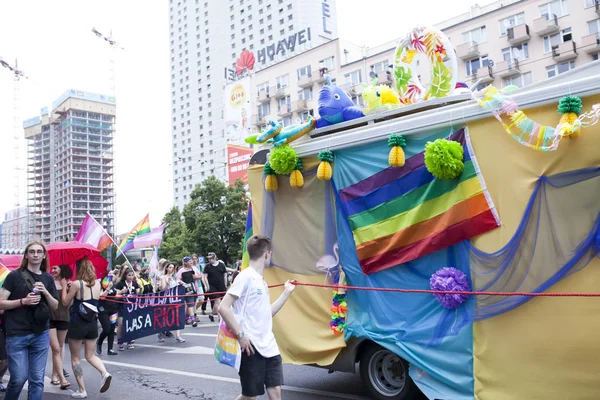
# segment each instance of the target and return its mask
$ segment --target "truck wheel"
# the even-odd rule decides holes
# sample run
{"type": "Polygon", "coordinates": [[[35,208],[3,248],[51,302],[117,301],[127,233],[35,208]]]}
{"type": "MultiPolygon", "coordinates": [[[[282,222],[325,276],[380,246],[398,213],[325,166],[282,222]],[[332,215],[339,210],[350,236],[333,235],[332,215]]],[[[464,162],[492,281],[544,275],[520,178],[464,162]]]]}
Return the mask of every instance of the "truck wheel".
{"type": "Polygon", "coordinates": [[[362,382],[366,385],[369,392],[373,399],[382,400],[409,400],[412,396],[414,384],[412,380],[408,375],[408,363],[403,359],[386,349],[374,343],[367,346],[362,353],[360,357],[360,371],[362,382]]]}

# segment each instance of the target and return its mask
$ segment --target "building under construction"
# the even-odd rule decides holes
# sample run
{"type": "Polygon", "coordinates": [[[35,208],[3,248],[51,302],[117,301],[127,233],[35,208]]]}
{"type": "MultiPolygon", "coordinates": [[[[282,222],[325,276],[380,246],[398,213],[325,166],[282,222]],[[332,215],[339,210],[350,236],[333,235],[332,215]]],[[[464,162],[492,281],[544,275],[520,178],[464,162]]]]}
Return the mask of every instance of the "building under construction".
{"type": "Polygon", "coordinates": [[[28,141],[28,182],[29,230],[31,239],[40,239],[46,242],[63,241],[72,241],[88,211],[109,233],[114,227],[115,198],[113,186],[113,144],[116,102],[114,97],[73,90],[69,90],[55,101],[50,112],[45,107],[41,111],[42,115],[25,121],[23,125],[25,136],[28,141]]]}

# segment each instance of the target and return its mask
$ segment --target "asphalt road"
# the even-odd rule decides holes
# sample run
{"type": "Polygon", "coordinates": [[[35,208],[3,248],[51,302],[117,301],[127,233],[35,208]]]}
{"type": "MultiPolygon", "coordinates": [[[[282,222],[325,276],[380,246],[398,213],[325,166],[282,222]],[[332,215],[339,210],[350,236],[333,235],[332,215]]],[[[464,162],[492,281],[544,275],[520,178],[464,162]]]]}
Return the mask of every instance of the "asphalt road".
{"type": "MultiPolygon", "coordinates": [[[[197,328],[187,327],[183,333],[186,343],[179,344],[169,337],[164,343],[158,343],[156,336],[143,338],[136,341],[134,349],[121,352],[116,356],[101,355],[108,371],[114,376],[110,390],[103,394],[99,394],[100,376],[87,362],[83,361],[84,375],[89,399],[113,399],[117,400],[142,399],[181,400],[185,399],[202,400],[224,400],[235,399],[240,390],[238,376],[234,369],[217,363],[213,355],[213,346],[216,338],[217,324],[209,322],[204,316],[202,322],[197,328]]],[[[282,397],[286,400],[324,400],[347,399],[367,399],[358,375],[339,373],[330,374],[325,370],[306,366],[284,365],[285,384],[282,397]]],[[[44,399],[55,400],[65,400],[70,398],[71,390],[61,391],[58,387],[50,385],[48,376],[45,387],[44,399]]],[[[70,355],[66,349],[65,362],[67,371],[71,372],[70,355]]],[[[74,378],[70,378],[73,390],[77,387],[74,378]]],[[[47,368],[47,376],[51,370],[51,361],[47,368]]],[[[25,390],[20,398],[27,399],[25,390]]],[[[103,353],[107,352],[105,343],[103,353]]],[[[265,395],[259,399],[268,399],[265,395]]]]}

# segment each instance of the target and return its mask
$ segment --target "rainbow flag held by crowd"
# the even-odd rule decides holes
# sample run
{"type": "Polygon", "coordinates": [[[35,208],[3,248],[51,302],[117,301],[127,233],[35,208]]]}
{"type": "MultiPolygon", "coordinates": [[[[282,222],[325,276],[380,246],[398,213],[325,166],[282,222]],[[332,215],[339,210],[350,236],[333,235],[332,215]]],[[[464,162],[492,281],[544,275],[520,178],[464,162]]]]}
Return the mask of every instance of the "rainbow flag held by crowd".
{"type": "Polygon", "coordinates": [[[249,266],[249,256],[247,252],[246,245],[248,240],[253,236],[252,215],[252,203],[250,202],[248,206],[248,210],[247,214],[246,225],[243,244],[242,259],[242,270],[249,266]]]}
{"type": "Polygon", "coordinates": [[[368,274],[392,267],[413,260],[494,229],[501,224],[485,188],[465,130],[461,129],[447,138],[462,143],[464,151],[464,171],[460,177],[452,180],[436,179],[424,166],[424,151],[406,159],[404,167],[389,167],[339,191],[340,198],[354,238],[359,261],[364,272],[368,274]]]}
{"type": "Polygon", "coordinates": [[[100,251],[102,251],[112,244],[112,240],[103,227],[88,213],[87,214],[74,240],[76,242],[89,244],[95,247],[100,251]]]}
{"type": "Polygon", "coordinates": [[[5,280],[10,271],[9,270],[7,267],[0,263],[0,287],[2,287],[5,280]]]}
{"type": "Polygon", "coordinates": [[[151,232],[149,218],[149,214],[147,214],[139,223],[134,226],[124,238],[121,243],[118,247],[118,251],[123,254],[128,251],[134,248],[134,244],[133,242],[136,236],[147,233],[151,232]]]}

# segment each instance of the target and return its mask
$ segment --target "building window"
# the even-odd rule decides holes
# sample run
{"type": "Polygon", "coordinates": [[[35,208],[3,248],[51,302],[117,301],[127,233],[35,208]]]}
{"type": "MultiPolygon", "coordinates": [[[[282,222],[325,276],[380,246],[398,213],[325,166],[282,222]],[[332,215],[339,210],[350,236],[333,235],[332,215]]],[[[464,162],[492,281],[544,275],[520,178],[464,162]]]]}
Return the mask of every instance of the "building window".
{"type": "Polygon", "coordinates": [[[466,75],[469,76],[476,73],[477,72],[479,68],[486,67],[489,65],[488,57],[487,56],[483,56],[481,57],[469,60],[466,61],[466,75]]]}
{"type": "Polygon", "coordinates": [[[375,73],[377,74],[384,71],[387,71],[389,66],[389,62],[390,61],[387,60],[371,65],[371,70],[375,73]]]}
{"type": "Polygon", "coordinates": [[[257,92],[259,95],[260,97],[261,93],[261,92],[265,92],[268,96],[269,90],[269,83],[268,81],[256,86],[257,87],[257,92]]]}
{"type": "Polygon", "coordinates": [[[587,22],[589,35],[590,34],[596,34],[600,33],[600,19],[598,19],[591,21],[587,22]]]}
{"type": "Polygon", "coordinates": [[[525,14],[526,13],[522,12],[503,19],[499,21],[500,25],[500,35],[503,36],[507,35],[507,31],[509,28],[517,26],[525,23],[525,14]]]}
{"type": "Polygon", "coordinates": [[[332,56],[325,59],[319,61],[319,68],[327,68],[325,69],[330,70],[334,69],[334,57],[332,56]]]}
{"type": "Polygon", "coordinates": [[[270,103],[264,103],[258,106],[258,114],[261,119],[265,117],[270,115],[270,103]]]}
{"type": "Polygon", "coordinates": [[[505,79],[504,82],[504,87],[510,86],[513,85],[519,87],[521,87],[532,84],[532,74],[531,72],[520,75],[510,78],[505,79]]]}
{"type": "Polygon", "coordinates": [[[285,34],[285,30],[283,29],[281,30],[280,31],[280,35],[284,35],[285,34]]]}
{"type": "Polygon", "coordinates": [[[554,16],[559,18],[569,14],[568,7],[568,0],[555,0],[553,1],[539,6],[540,14],[541,16],[545,16],[547,20],[555,17],[554,16]]]}
{"type": "Polygon", "coordinates": [[[592,60],[596,61],[597,60],[599,59],[599,54],[597,53],[593,55],[592,56],[592,60]]]}
{"type": "Polygon", "coordinates": [[[312,88],[306,88],[302,90],[301,89],[298,93],[298,96],[299,100],[303,100],[307,101],[312,100],[312,88]]]}
{"type": "Polygon", "coordinates": [[[548,78],[550,78],[568,71],[575,68],[575,63],[576,62],[572,61],[570,62],[566,62],[546,67],[547,75],[548,78]]]}
{"type": "Polygon", "coordinates": [[[512,60],[523,60],[529,58],[528,47],[528,43],[523,43],[523,44],[507,48],[502,49],[503,59],[510,62],[512,60]]]}
{"type": "Polygon", "coordinates": [[[468,43],[473,42],[479,44],[479,43],[483,43],[487,41],[486,34],[486,27],[484,26],[472,30],[467,32],[463,32],[462,35],[463,43],[468,43]]]}
{"type": "Polygon", "coordinates": [[[282,127],[286,127],[292,125],[292,117],[286,117],[278,121],[282,126],[282,127]]]}
{"type": "Polygon", "coordinates": [[[303,75],[304,77],[305,75],[310,77],[311,75],[311,67],[312,66],[308,65],[297,70],[297,76],[299,81],[303,75]]]}
{"type": "Polygon", "coordinates": [[[356,95],[358,96],[352,96],[351,99],[353,103],[357,106],[362,107],[364,107],[364,101],[361,95],[356,95]]]}
{"type": "Polygon", "coordinates": [[[572,40],[571,28],[566,28],[560,32],[553,35],[545,36],[543,40],[544,52],[548,53],[552,51],[552,49],[556,47],[562,43],[572,40]]]}
{"type": "Polygon", "coordinates": [[[594,7],[598,0],[584,0],[584,7],[587,8],[594,7]]]}
{"type": "Polygon", "coordinates": [[[287,74],[276,78],[276,83],[277,89],[284,88],[289,86],[289,75],[287,74]]]}
{"type": "Polygon", "coordinates": [[[357,70],[345,75],[345,81],[346,85],[351,85],[353,86],[362,83],[362,72],[361,70],[357,70]]]}

